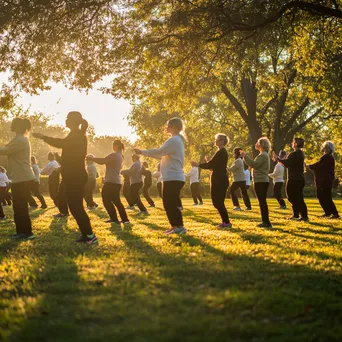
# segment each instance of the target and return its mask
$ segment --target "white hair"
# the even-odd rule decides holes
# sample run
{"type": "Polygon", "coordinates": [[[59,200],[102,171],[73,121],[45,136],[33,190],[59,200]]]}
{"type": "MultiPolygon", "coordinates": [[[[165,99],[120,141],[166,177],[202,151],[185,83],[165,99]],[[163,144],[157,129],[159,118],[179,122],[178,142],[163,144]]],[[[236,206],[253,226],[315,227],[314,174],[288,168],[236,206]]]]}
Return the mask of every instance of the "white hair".
{"type": "Polygon", "coordinates": [[[335,144],[331,141],[325,141],[322,145],[322,149],[325,149],[326,152],[330,154],[334,153],[335,151],[335,144]]]}
{"type": "Polygon", "coordinates": [[[271,144],[269,139],[268,138],[264,136],[265,137],[262,137],[258,139],[258,143],[263,151],[269,152],[271,148],[271,144]]]}
{"type": "Polygon", "coordinates": [[[216,140],[221,139],[224,141],[224,145],[227,145],[229,143],[229,139],[228,136],[222,133],[219,133],[215,135],[215,138],[216,140]]]}

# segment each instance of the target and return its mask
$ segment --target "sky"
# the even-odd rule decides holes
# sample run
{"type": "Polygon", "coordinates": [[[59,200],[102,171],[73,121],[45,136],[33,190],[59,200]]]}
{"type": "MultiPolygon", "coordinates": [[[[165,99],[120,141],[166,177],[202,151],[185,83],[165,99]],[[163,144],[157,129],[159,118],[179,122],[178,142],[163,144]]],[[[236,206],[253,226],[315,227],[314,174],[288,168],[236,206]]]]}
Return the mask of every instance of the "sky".
{"type": "Polygon", "coordinates": [[[51,123],[64,125],[66,116],[69,111],[75,110],[81,112],[83,116],[95,129],[96,135],[102,135],[123,136],[127,137],[131,140],[137,140],[133,130],[127,123],[127,116],[131,108],[128,101],[121,99],[117,100],[113,96],[101,93],[98,89],[102,86],[109,86],[110,79],[109,77],[94,85],[94,89],[88,91],[88,94],[75,90],[69,90],[63,84],[49,83],[51,90],[43,91],[38,95],[31,95],[21,92],[16,104],[22,105],[24,109],[29,108],[31,112],[38,111],[48,116],[52,116],[51,123]]]}

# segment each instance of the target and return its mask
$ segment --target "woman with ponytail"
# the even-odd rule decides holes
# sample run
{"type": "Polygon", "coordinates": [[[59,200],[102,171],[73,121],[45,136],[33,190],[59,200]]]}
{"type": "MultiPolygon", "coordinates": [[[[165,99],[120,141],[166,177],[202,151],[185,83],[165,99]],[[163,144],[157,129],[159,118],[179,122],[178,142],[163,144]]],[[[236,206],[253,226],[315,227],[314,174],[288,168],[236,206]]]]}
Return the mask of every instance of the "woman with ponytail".
{"type": "Polygon", "coordinates": [[[87,142],[86,131],[88,127],[87,121],[83,119],[82,114],[76,111],[68,112],[66,123],[66,127],[70,129],[68,136],[64,138],[54,138],[43,135],[39,133],[33,133],[34,137],[41,139],[50,145],[54,147],[62,149],[61,161],[60,159],[62,181],[61,186],[64,187],[67,204],[79,227],[82,235],[75,241],[81,243],[96,244],[98,241],[92,230],[89,218],[83,206],[84,187],[87,181],[87,173],[85,167],[85,159],[87,152],[87,142]]]}
{"type": "Polygon", "coordinates": [[[166,231],[166,235],[173,234],[184,234],[188,231],[184,227],[182,213],[179,207],[180,199],[180,193],[185,183],[185,177],[183,169],[184,165],[184,138],[181,133],[183,130],[183,121],[179,118],[172,118],[167,123],[166,132],[172,136],[160,148],[145,150],[135,149],[135,153],[154,158],[161,158],[160,171],[162,178],[162,194],[163,204],[171,226],[171,228],[166,231]]]}
{"type": "Polygon", "coordinates": [[[28,202],[31,190],[34,184],[35,178],[31,165],[31,146],[28,138],[28,134],[31,129],[31,122],[26,118],[18,118],[13,119],[11,126],[11,131],[15,133],[16,135],[9,144],[2,148],[0,148],[0,155],[6,155],[8,159],[8,169],[10,178],[12,182],[12,191],[13,201],[14,219],[16,227],[16,234],[10,236],[11,238],[18,239],[29,240],[34,239],[28,207],[28,202]]]}
{"type": "Polygon", "coordinates": [[[106,169],[104,183],[102,190],[102,196],[103,204],[108,213],[110,218],[107,222],[118,224],[120,224],[116,211],[116,208],[124,225],[130,223],[127,216],[125,209],[120,199],[121,181],[120,173],[121,171],[124,159],[123,155],[124,149],[123,143],[119,140],[114,140],[113,145],[113,152],[103,158],[97,158],[93,156],[88,156],[86,161],[92,161],[101,165],[105,165],[106,169]]]}

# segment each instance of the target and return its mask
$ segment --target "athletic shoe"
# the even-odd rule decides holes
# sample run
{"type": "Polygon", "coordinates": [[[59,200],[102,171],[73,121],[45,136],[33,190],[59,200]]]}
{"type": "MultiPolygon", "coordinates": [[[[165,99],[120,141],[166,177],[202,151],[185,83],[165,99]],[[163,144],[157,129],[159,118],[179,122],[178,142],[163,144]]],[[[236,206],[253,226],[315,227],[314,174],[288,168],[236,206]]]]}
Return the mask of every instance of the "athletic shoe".
{"type": "Polygon", "coordinates": [[[234,209],[232,210],[237,211],[242,211],[241,207],[234,207],[234,209]]]}
{"type": "Polygon", "coordinates": [[[18,233],[16,234],[10,235],[9,237],[13,239],[20,240],[31,240],[35,239],[35,237],[33,233],[27,234],[22,233],[18,233]]]}
{"type": "Polygon", "coordinates": [[[149,215],[149,213],[146,209],[145,211],[140,211],[136,214],[139,215],[143,215],[141,214],[148,215],[149,215]]]}
{"type": "Polygon", "coordinates": [[[284,210],[288,208],[285,206],[280,206],[279,209],[283,209],[284,210]]]}
{"type": "Polygon", "coordinates": [[[247,211],[251,211],[253,209],[250,207],[246,207],[245,210],[247,211]]]}
{"type": "Polygon", "coordinates": [[[342,218],[338,215],[332,215],[328,218],[331,219],[333,220],[334,219],[338,219],[342,218]]]}
{"type": "Polygon", "coordinates": [[[307,217],[303,218],[302,216],[299,220],[298,218],[298,221],[307,222],[309,221],[309,218],[307,217]]]}
{"type": "Polygon", "coordinates": [[[203,202],[199,202],[199,205],[203,205],[203,202]]]}
{"type": "Polygon", "coordinates": [[[182,235],[182,234],[186,234],[187,232],[186,228],[182,227],[176,227],[173,229],[174,233],[182,235]]]}
{"type": "Polygon", "coordinates": [[[327,218],[331,216],[331,214],[324,214],[318,217],[322,218],[327,218]]]}
{"type": "Polygon", "coordinates": [[[229,222],[227,223],[223,222],[215,227],[220,228],[232,228],[232,224],[229,222]]]}
{"type": "Polygon", "coordinates": [[[198,206],[198,203],[194,203],[193,206],[198,206]]]}
{"type": "Polygon", "coordinates": [[[173,227],[169,229],[165,232],[165,235],[169,235],[174,233],[174,228],[173,227]]]}
{"type": "Polygon", "coordinates": [[[261,223],[257,225],[257,227],[262,228],[272,228],[272,224],[268,223],[270,224],[266,223],[261,223]]]}
{"type": "Polygon", "coordinates": [[[78,236],[80,237],[76,239],[77,244],[78,243],[85,243],[90,245],[93,244],[97,244],[98,242],[98,240],[94,233],[90,235],[84,236],[85,235],[78,236]]]}
{"type": "Polygon", "coordinates": [[[70,214],[65,214],[59,213],[55,215],[52,216],[55,218],[63,218],[68,216],[70,214]]]}
{"type": "Polygon", "coordinates": [[[292,216],[286,219],[290,220],[299,221],[300,219],[300,218],[296,216],[292,216]]]}
{"type": "Polygon", "coordinates": [[[43,205],[39,208],[43,209],[47,209],[48,208],[47,205],[43,205]]]}
{"type": "Polygon", "coordinates": [[[116,220],[109,219],[104,222],[106,223],[111,223],[120,224],[120,221],[116,220]]]}
{"type": "Polygon", "coordinates": [[[29,209],[32,210],[38,209],[38,206],[30,206],[29,209]]]}
{"type": "Polygon", "coordinates": [[[157,207],[153,204],[154,205],[150,205],[149,208],[153,208],[157,207]]]}
{"type": "Polygon", "coordinates": [[[126,221],[122,223],[125,225],[130,225],[131,224],[130,221],[126,221]]]}
{"type": "Polygon", "coordinates": [[[4,217],[0,217],[0,221],[8,219],[7,218],[5,215],[4,217]]]}

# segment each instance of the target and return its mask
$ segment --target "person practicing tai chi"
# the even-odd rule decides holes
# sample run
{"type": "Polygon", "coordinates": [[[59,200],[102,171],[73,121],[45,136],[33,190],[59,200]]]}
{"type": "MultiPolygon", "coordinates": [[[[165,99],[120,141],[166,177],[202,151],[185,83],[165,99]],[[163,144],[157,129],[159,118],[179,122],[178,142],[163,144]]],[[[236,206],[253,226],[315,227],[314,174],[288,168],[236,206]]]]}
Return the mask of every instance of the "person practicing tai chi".
{"type": "Polygon", "coordinates": [[[308,166],[314,172],[317,197],[321,206],[324,211],[323,218],[340,219],[340,217],[335,205],[332,199],[332,192],[333,184],[335,177],[335,160],[333,154],[335,151],[335,146],[333,142],[329,141],[325,141],[322,146],[322,150],[321,150],[323,154],[319,161],[308,166]]]}
{"type": "Polygon", "coordinates": [[[2,220],[6,219],[6,217],[3,210],[3,203],[7,201],[5,201],[6,197],[6,194],[7,188],[9,184],[9,180],[6,173],[6,169],[1,166],[0,167],[0,220],[2,220]]]}
{"type": "Polygon", "coordinates": [[[146,150],[135,149],[135,153],[154,158],[161,158],[160,171],[163,180],[162,189],[162,195],[163,205],[169,221],[172,227],[164,233],[167,235],[172,234],[184,234],[188,231],[184,227],[182,213],[179,208],[181,191],[185,183],[185,177],[183,169],[184,165],[184,149],[185,139],[182,134],[184,127],[182,120],[179,118],[172,118],[166,124],[166,132],[172,136],[159,148],[146,150]]]}
{"type": "Polygon", "coordinates": [[[33,198],[32,196],[37,197],[41,204],[41,209],[46,209],[47,207],[46,201],[40,191],[40,169],[34,156],[31,156],[31,164],[35,177],[35,181],[31,184],[33,184],[33,186],[31,190],[31,195],[28,202],[29,202],[31,208],[37,208],[38,206],[36,202],[33,198]]]}
{"type": "Polygon", "coordinates": [[[151,197],[150,198],[149,190],[152,185],[152,174],[150,170],[148,170],[148,163],[144,161],[141,169],[141,173],[144,177],[143,189],[143,193],[144,197],[149,204],[150,208],[154,208],[155,206],[155,204],[151,197]]]}
{"type": "Polygon", "coordinates": [[[218,150],[210,160],[206,157],[206,162],[201,164],[195,163],[193,164],[203,169],[208,169],[212,171],[210,179],[211,185],[211,197],[213,205],[218,211],[220,215],[222,220],[221,224],[217,225],[218,228],[230,228],[232,227],[225,204],[225,200],[229,184],[227,172],[228,155],[227,151],[225,147],[229,142],[228,137],[224,134],[220,133],[215,135],[215,145],[218,150]]]}
{"type": "Polygon", "coordinates": [[[131,166],[128,170],[123,170],[121,174],[125,173],[129,175],[130,179],[130,193],[133,205],[137,205],[139,209],[139,214],[148,214],[148,212],[146,208],[142,202],[139,193],[139,191],[143,186],[142,174],[141,173],[142,165],[140,160],[140,156],[136,154],[135,153],[132,157],[133,164],[131,166]]]}
{"type": "Polygon", "coordinates": [[[97,158],[88,154],[87,161],[92,161],[96,163],[101,165],[105,165],[106,169],[105,173],[104,184],[102,190],[102,198],[103,204],[110,218],[105,222],[111,223],[120,224],[117,214],[116,209],[118,210],[121,219],[123,224],[130,224],[125,209],[122,203],[120,198],[121,182],[121,178],[120,174],[124,160],[123,151],[124,153],[124,147],[123,143],[119,140],[114,140],[112,146],[113,152],[103,158],[97,158]]]}
{"type": "Polygon", "coordinates": [[[31,190],[34,185],[35,177],[31,165],[31,148],[28,136],[31,129],[31,122],[26,118],[22,118],[16,117],[11,124],[11,130],[16,135],[9,144],[4,147],[0,148],[0,155],[6,155],[8,159],[8,169],[11,181],[12,181],[12,191],[14,218],[16,229],[16,234],[9,236],[15,239],[30,240],[36,238],[32,232],[31,220],[29,215],[28,202],[31,190]]]}
{"type": "Polygon", "coordinates": [[[162,178],[160,170],[160,163],[158,163],[157,167],[157,171],[153,173],[153,177],[156,178],[156,184],[158,192],[160,198],[162,198],[162,178]]]}
{"type": "Polygon", "coordinates": [[[60,166],[56,160],[55,154],[53,152],[49,152],[48,155],[48,159],[49,161],[47,165],[41,170],[40,174],[43,175],[48,175],[48,185],[50,197],[53,201],[55,206],[57,207],[58,205],[58,192],[60,181],[60,166]]]}
{"type": "Polygon", "coordinates": [[[86,157],[86,168],[88,176],[88,179],[85,185],[84,193],[84,197],[87,205],[88,210],[93,210],[97,208],[98,206],[94,201],[93,197],[93,193],[96,187],[96,179],[98,178],[98,174],[96,166],[93,160],[94,156],[95,155],[89,154],[86,157]]]}
{"type": "Polygon", "coordinates": [[[288,219],[300,221],[309,221],[308,213],[306,204],[304,200],[304,193],[303,193],[305,185],[304,168],[304,160],[305,158],[303,150],[304,146],[304,139],[300,138],[294,138],[292,143],[292,147],[294,151],[290,153],[286,158],[282,158],[278,157],[274,154],[273,156],[283,165],[288,169],[287,178],[286,192],[288,200],[292,205],[293,212],[293,216],[288,219]]]}
{"type": "MultiPolygon", "coordinates": [[[[269,173],[269,177],[273,179],[273,190],[274,196],[277,200],[281,209],[286,209],[286,204],[282,196],[282,191],[284,183],[284,167],[279,161],[275,166],[275,167],[272,173],[269,173]]],[[[279,155],[280,158],[284,158],[286,157],[286,153],[285,151],[281,151],[279,155]]],[[[276,162],[276,160],[272,155],[272,160],[276,162]]]]}
{"type": "Polygon", "coordinates": [[[258,139],[255,145],[255,149],[259,152],[258,156],[253,160],[243,151],[240,152],[241,156],[244,160],[246,164],[252,167],[252,175],[254,186],[260,209],[262,218],[262,223],[258,224],[258,227],[267,228],[272,228],[272,225],[269,219],[269,212],[267,202],[267,192],[269,185],[269,179],[268,175],[270,170],[270,160],[269,153],[271,146],[269,139],[266,137],[262,137],[258,139]]]}
{"type": "Polygon", "coordinates": [[[130,177],[127,171],[129,170],[123,170],[125,171],[121,171],[121,175],[122,175],[124,179],[123,182],[123,187],[122,189],[123,195],[126,199],[128,206],[125,208],[129,210],[134,210],[134,204],[131,197],[130,188],[130,177]]]}
{"type": "Polygon", "coordinates": [[[240,189],[246,209],[247,210],[251,210],[251,204],[250,199],[247,192],[246,179],[245,170],[245,166],[244,162],[241,157],[240,152],[243,148],[235,148],[233,152],[235,160],[231,166],[227,168],[227,171],[233,173],[233,182],[230,189],[230,193],[234,208],[235,211],[240,211],[242,210],[240,206],[238,198],[236,194],[236,190],[240,189]]]}
{"type": "Polygon", "coordinates": [[[64,138],[57,138],[49,137],[39,133],[33,133],[34,137],[41,139],[50,145],[54,147],[62,149],[61,161],[61,169],[62,183],[67,204],[81,231],[81,236],[75,241],[79,243],[94,244],[98,243],[97,237],[93,233],[89,218],[83,206],[84,188],[87,181],[87,173],[85,167],[85,158],[87,154],[87,142],[86,131],[88,127],[88,122],[82,116],[80,112],[72,111],[68,113],[66,120],[66,127],[70,129],[70,133],[64,138]]]}
{"type": "Polygon", "coordinates": [[[203,201],[200,192],[199,174],[199,170],[197,166],[196,166],[194,162],[190,162],[192,167],[188,173],[185,175],[190,178],[190,188],[192,196],[194,203],[193,205],[195,206],[199,205],[203,205],[203,201]]]}

